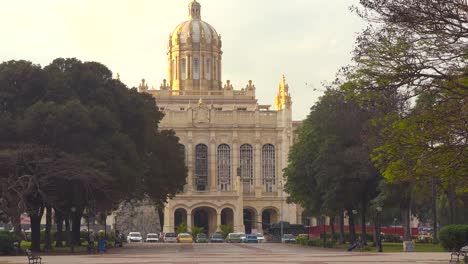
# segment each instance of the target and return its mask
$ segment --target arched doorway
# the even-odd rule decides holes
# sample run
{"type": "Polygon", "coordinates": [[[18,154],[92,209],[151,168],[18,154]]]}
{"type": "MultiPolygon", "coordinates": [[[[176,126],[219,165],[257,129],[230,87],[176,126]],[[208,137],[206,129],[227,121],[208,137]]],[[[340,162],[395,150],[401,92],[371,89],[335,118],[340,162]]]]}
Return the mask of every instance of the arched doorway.
{"type": "Polygon", "coordinates": [[[221,224],[224,225],[229,225],[233,226],[234,222],[234,213],[232,209],[230,208],[224,208],[221,212],[221,224]]]}
{"type": "Polygon", "coordinates": [[[200,207],[195,209],[194,209],[192,214],[193,218],[193,227],[199,227],[203,228],[203,232],[209,234],[216,232],[217,226],[216,227],[217,219],[216,221],[217,214],[215,209],[208,207],[200,207]]]}
{"type": "Polygon", "coordinates": [[[265,232],[266,231],[270,228],[271,224],[273,224],[278,223],[279,217],[278,218],[278,213],[275,209],[269,208],[265,209],[264,209],[262,213],[262,228],[265,232]]]}
{"type": "Polygon", "coordinates": [[[256,219],[255,217],[256,215],[254,210],[250,208],[244,208],[243,211],[243,221],[245,229],[245,233],[248,234],[252,233],[252,229],[256,229],[256,219]]]}
{"type": "MultiPolygon", "coordinates": [[[[179,226],[184,225],[187,227],[187,212],[185,209],[181,208],[177,209],[176,209],[174,213],[174,225],[175,231],[177,231],[179,226]]],[[[187,231],[189,231],[188,229],[187,231]]]]}

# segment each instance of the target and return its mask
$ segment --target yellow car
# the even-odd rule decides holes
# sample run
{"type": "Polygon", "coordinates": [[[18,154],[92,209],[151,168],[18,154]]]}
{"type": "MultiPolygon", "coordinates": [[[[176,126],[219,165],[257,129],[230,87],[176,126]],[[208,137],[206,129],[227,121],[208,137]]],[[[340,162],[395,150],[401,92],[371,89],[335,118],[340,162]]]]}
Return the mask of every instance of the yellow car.
{"type": "Polygon", "coordinates": [[[177,237],[177,241],[180,243],[193,243],[193,239],[191,234],[187,233],[179,233],[177,237]]]}

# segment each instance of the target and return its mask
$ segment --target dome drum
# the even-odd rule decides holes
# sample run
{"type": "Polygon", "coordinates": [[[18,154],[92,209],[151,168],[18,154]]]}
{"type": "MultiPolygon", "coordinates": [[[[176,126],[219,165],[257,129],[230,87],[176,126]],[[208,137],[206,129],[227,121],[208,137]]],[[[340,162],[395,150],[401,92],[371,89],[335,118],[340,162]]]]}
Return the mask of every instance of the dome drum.
{"type": "Polygon", "coordinates": [[[173,31],[170,35],[167,56],[168,54],[168,80],[172,90],[218,90],[222,89],[221,66],[222,55],[221,46],[221,37],[211,25],[201,20],[201,5],[195,0],[189,4],[189,20],[180,23],[173,31]]]}

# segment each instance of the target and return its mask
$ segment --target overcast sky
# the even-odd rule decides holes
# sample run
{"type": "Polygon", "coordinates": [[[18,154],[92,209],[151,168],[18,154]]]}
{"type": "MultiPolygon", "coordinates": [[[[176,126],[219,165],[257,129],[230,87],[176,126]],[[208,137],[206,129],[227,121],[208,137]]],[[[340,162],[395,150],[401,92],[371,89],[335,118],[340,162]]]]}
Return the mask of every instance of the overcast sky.
{"type": "MultiPolygon", "coordinates": [[[[202,6],[201,14],[203,20],[209,23],[222,35],[223,47],[223,82],[230,79],[236,89],[242,88],[252,79],[257,88],[257,96],[260,104],[272,104],[281,75],[285,74],[292,95],[294,120],[304,119],[321,92],[312,89],[322,89],[321,83],[332,81],[338,69],[350,62],[351,54],[356,36],[365,26],[364,22],[348,9],[352,5],[358,5],[358,0],[198,0],[202,6]]],[[[167,76],[167,65],[166,52],[169,34],[181,22],[188,19],[188,0],[0,0],[0,61],[24,59],[45,66],[58,57],[75,57],[83,61],[98,61],[107,66],[114,74],[119,73],[122,81],[129,87],[137,86],[143,77],[156,89],[167,76]]]]}

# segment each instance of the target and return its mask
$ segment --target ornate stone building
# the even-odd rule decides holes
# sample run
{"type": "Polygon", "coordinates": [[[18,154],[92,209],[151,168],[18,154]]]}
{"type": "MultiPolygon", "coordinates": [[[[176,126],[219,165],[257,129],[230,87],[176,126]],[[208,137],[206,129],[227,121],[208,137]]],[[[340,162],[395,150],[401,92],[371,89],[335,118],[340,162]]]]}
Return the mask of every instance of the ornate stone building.
{"type": "Polygon", "coordinates": [[[171,34],[168,43],[168,77],[161,85],[159,90],[150,90],[143,79],[138,91],[152,94],[156,99],[158,106],[166,114],[159,127],[166,129],[174,129],[181,141],[181,151],[185,153],[188,177],[184,191],[168,202],[164,211],[163,228],[164,232],[172,232],[180,224],[185,223],[189,230],[194,226],[204,227],[209,233],[215,232],[221,224],[232,224],[235,231],[249,233],[256,230],[260,232],[267,226],[280,220],[296,223],[300,217],[297,205],[285,203],[287,195],[283,192],[282,171],[287,165],[287,155],[293,140],[293,130],[299,122],[292,122],[292,102],[284,75],[280,80],[273,110],[267,105],[259,105],[255,96],[256,88],[252,81],[248,81],[244,88],[236,90],[230,82],[222,83],[222,44],[221,37],[212,26],[201,19],[201,5],[195,0],[189,4],[189,19],[177,26],[171,34]]]}

